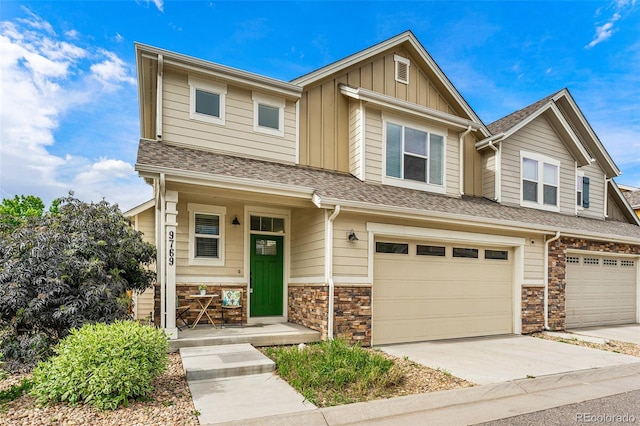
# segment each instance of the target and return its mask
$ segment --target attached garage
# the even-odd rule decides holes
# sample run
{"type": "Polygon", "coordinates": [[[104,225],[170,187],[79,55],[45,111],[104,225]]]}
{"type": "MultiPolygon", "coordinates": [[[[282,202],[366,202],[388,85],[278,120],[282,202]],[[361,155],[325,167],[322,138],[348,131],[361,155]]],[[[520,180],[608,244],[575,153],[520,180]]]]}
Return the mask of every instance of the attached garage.
{"type": "Polygon", "coordinates": [[[374,345],[512,333],[514,313],[514,251],[511,247],[487,246],[465,242],[410,241],[378,237],[375,242],[373,299],[372,338],[374,345]]]}
{"type": "Polygon", "coordinates": [[[638,262],[637,258],[623,257],[600,256],[593,254],[575,254],[569,253],[566,259],[566,328],[571,328],[636,323],[637,314],[638,262]]]}

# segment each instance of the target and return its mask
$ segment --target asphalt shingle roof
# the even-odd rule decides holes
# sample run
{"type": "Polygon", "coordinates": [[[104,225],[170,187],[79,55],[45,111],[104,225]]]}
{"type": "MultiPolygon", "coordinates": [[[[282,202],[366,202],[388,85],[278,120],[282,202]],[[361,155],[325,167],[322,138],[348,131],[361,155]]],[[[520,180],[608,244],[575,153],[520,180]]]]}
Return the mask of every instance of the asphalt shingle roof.
{"type": "Polygon", "coordinates": [[[634,209],[640,208],[640,190],[635,190],[637,191],[631,191],[623,192],[623,194],[627,199],[631,205],[634,209]]]}
{"type": "Polygon", "coordinates": [[[510,129],[538,110],[541,107],[552,99],[558,92],[556,92],[526,107],[512,113],[488,125],[487,127],[492,134],[495,135],[502,133],[510,129]]]}
{"type": "Polygon", "coordinates": [[[310,188],[322,199],[338,200],[343,203],[352,202],[366,203],[380,207],[398,207],[423,211],[435,212],[453,217],[457,215],[464,215],[480,222],[490,222],[516,225],[529,224],[531,228],[540,227],[547,229],[551,228],[574,233],[596,233],[640,239],[640,227],[621,222],[585,218],[515,206],[502,205],[483,198],[465,196],[457,198],[415,190],[360,181],[352,175],[309,168],[231,156],[187,148],[144,139],[140,142],[136,167],[144,166],[155,167],[240,178],[253,179],[271,183],[291,185],[310,188]]]}

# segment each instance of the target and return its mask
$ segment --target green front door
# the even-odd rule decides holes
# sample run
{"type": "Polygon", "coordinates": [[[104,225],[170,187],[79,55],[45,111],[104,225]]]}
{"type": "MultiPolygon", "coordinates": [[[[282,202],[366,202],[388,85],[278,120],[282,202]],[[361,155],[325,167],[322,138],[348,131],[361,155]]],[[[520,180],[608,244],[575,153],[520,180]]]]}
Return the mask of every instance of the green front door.
{"type": "Polygon", "coordinates": [[[250,312],[251,317],[266,316],[279,316],[283,314],[283,236],[251,235],[250,273],[251,277],[250,312]]]}

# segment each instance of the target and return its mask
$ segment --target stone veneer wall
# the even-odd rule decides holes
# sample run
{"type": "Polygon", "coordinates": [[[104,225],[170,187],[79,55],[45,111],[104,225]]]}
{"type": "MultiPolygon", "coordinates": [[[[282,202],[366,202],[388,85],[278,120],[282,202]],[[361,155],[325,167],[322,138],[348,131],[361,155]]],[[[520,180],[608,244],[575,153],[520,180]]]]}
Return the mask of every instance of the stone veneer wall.
{"type": "Polygon", "coordinates": [[[528,287],[522,287],[522,295],[521,293],[522,307],[521,317],[522,325],[522,334],[528,334],[543,331],[544,327],[544,287],[534,286],[530,286],[528,287]]]}
{"type": "Polygon", "coordinates": [[[549,249],[549,326],[551,330],[565,330],[565,299],[566,277],[566,250],[573,249],[593,251],[596,256],[598,252],[622,254],[640,254],[640,246],[607,242],[602,242],[573,238],[562,238],[552,243],[549,249]]]}
{"type": "Polygon", "coordinates": [[[321,339],[327,339],[328,313],[328,286],[324,285],[296,285],[288,287],[288,321],[294,323],[299,324],[311,329],[321,332],[321,339]]]}
{"type": "Polygon", "coordinates": [[[334,336],[343,338],[353,343],[359,343],[363,346],[371,346],[371,327],[372,323],[371,306],[371,287],[344,287],[340,286],[335,288],[335,292],[334,299],[335,303],[334,336]]]}

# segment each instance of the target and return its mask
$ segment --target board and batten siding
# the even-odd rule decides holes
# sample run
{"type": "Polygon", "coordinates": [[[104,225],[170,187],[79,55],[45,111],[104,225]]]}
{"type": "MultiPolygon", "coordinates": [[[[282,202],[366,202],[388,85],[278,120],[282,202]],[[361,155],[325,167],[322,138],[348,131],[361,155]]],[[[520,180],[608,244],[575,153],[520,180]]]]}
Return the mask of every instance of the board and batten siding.
{"type": "Polygon", "coordinates": [[[334,277],[359,277],[366,278],[368,275],[368,234],[366,230],[366,223],[361,216],[345,214],[341,214],[334,220],[333,245],[333,273],[334,277]],[[348,236],[352,229],[359,240],[353,242],[349,241],[348,236]]]}
{"type": "Polygon", "coordinates": [[[350,110],[349,101],[344,95],[340,94],[339,85],[344,84],[356,88],[360,87],[451,114],[460,116],[445,99],[423,70],[418,67],[418,62],[402,47],[398,46],[355,65],[312,85],[305,87],[300,102],[300,164],[330,170],[350,172],[349,155],[350,131],[349,126],[350,110]],[[407,58],[412,62],[409,68],[409,85],[395,81],[395,69],[394,54],[407,58]]]}
{"type": "Polygon", "coordinates": [[[604,188],[605,182],[604,171],[599,167],[597,163],[593,163],[589,165],[581,167],[579,170],[584,172],[584,176],[589,178],[589,207],[587,208],[578,210],[578,216],[602,219],[604,214],[604,188]]]}
{"type": "Polygon", "coordinates": [[[295,102],[287,101],[284,110],[284,136],[280,137],[256,132],[254,130],[252,91],[218,81],[215,83],[227,85],[225,116],[224,126],[191,119],[189,115],[190,101],[190,88],[188,84],[188,74],[166,71],[163,82],[163,141],[182,146],[244,157],[295,164],[295,102]]]}
{"type": "Polygon", "coordinates": [[[291,224],[291,241],[290,274],[290,278],[319,277],[324,277],[325,217],[325,211],[320,209],[296,209],[292,211],[291,224]]]}
{"type": "Polygon", "coordinates": [[[555,131],[545,118],[540,116],[511,136],[502,142],[501,169],[501,200],[504,205],[520,205],[521,172],[520,155],[521,151],[536,153],[552,158],[560,162],[559,179],[559,202],[560,212],[566,214],[575,214],[575,194],[576,186],[575,181],[576,177],[574,160],[564,144],[555,131]]]}
{"type": "Polygon", "coordinates": [[[482,154],[482,193],[483,197],[493,200],[497,199],[496,198],[495,187],[495,165],[496,155],[494,151],[490,149],[486,149],[482,154]]]}
{"type": "Polygon", "coordinates": [[[612,220],[619,221],[627,223],[628,219],[618,206],[616,202],[610,192],[608,192],[607,209],[607,219],[612,220]]]}

